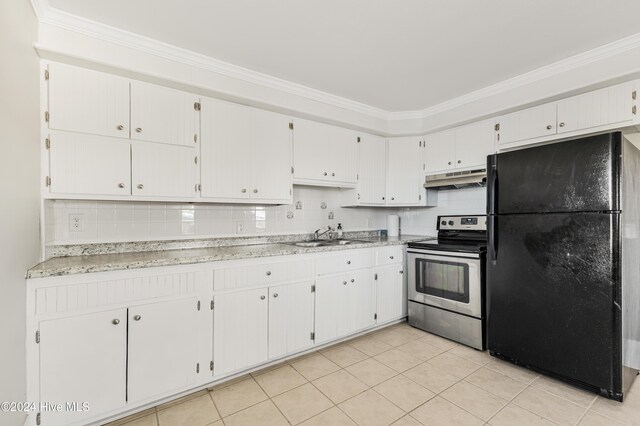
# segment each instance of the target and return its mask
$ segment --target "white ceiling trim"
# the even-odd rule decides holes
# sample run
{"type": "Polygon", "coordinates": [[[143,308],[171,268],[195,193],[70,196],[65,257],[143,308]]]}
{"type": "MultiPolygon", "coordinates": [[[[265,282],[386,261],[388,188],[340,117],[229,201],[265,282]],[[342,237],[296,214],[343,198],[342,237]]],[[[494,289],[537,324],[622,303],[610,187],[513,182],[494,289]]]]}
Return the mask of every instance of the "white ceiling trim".
{"type": "Polygon", "coordinates": [[[214,72],[250,83],[300,96],[332,106],[387,120],[408,120],[423,119],[447,111],[545,79],[633,49],[640,48],[640,33],[613,42],[573,56],[444,102],[422,110],[404,111],[388,111],[282,79],[212,58],[208,56],[127,31],[58,10],[50,7],[48,0],[30,0],[40,22],[113,43],[124,47],[214,72]]]}

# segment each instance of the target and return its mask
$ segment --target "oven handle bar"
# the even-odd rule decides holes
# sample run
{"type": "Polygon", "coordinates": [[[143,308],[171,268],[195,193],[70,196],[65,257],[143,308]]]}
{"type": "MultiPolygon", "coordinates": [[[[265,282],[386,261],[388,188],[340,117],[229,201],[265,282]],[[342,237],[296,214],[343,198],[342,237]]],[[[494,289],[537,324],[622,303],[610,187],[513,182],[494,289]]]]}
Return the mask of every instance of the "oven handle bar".
{"type": "Polygon", "coordinates": [[[406,251],[409,253],[423,255],[433,255],[443,257],[454,257],[472,259],[479,259],[480,255],[478,254],[457,252],[450,252],[429,250],[417,249],[411,249],[411,248],[406,251]]]}

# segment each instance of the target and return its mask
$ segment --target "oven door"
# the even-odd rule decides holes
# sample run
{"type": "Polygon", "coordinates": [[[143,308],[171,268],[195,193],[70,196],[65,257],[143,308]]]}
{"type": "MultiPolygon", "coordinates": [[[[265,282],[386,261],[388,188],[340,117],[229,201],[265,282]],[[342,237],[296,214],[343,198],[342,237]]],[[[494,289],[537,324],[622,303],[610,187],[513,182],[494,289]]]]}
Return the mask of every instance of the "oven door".
{"type": "Polygon", "coordinates": [[[409,300],[474,317],[481,318],[482,314],[481,297],[481,271],[480,256],[472,253],[442,252],[416,249],[407,251],[408,265],[408,294],[409,300]]]}

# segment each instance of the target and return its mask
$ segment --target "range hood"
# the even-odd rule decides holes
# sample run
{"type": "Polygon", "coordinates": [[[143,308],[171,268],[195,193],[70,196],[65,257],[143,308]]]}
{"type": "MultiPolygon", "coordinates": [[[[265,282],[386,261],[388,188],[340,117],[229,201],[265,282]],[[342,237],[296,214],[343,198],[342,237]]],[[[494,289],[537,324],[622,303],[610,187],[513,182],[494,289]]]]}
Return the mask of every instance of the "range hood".
{"type": "Polygon", "coordinates": [[[458,172],[454,172],[443,174],[427,176],[424,186],[425,188],[433,190],[447,190],[471,187],[482,187],[486,186],[486,169],[478,169],[476,170],[458,172]]]}

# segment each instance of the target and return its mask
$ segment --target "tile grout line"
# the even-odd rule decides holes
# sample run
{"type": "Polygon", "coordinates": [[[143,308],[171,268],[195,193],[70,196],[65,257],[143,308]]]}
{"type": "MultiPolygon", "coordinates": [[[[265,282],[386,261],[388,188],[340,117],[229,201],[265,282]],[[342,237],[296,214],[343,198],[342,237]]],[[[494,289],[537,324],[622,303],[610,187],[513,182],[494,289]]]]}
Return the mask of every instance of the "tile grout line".
{"type": "Polygon", "coordinates": [[[211,391],[207,391],[207,393],[213,404],[224,426],[225,423],[223,419],[223,417],[213,398],[212,393],[211,391]]]}
{"type": "MultiPolygon", "coordinates": [[[[257,385],[263,392],[267,397],[268,401],[272,403],[287,422],[291,425],[293,424],[282,411],[275,401],[273,399],[266,391],[260,383],[252,376],[252,378],[257,385]]],[[[305,385],[307,383],[311,383],[308,381],[305,383],[300,385],[274,396],[275,397],[305,385]]],[[[298,372],[306,381],[308,379],[298,372]]],[[[274,369],[272,370],[268,370],[265,374],[270,371],[276,370],[274,369]]],[[[297,372],[293,366],[289,366],[292,368],[297,372]]],[[[265,402],[261,401],[260,403],[265,402]]]]}

